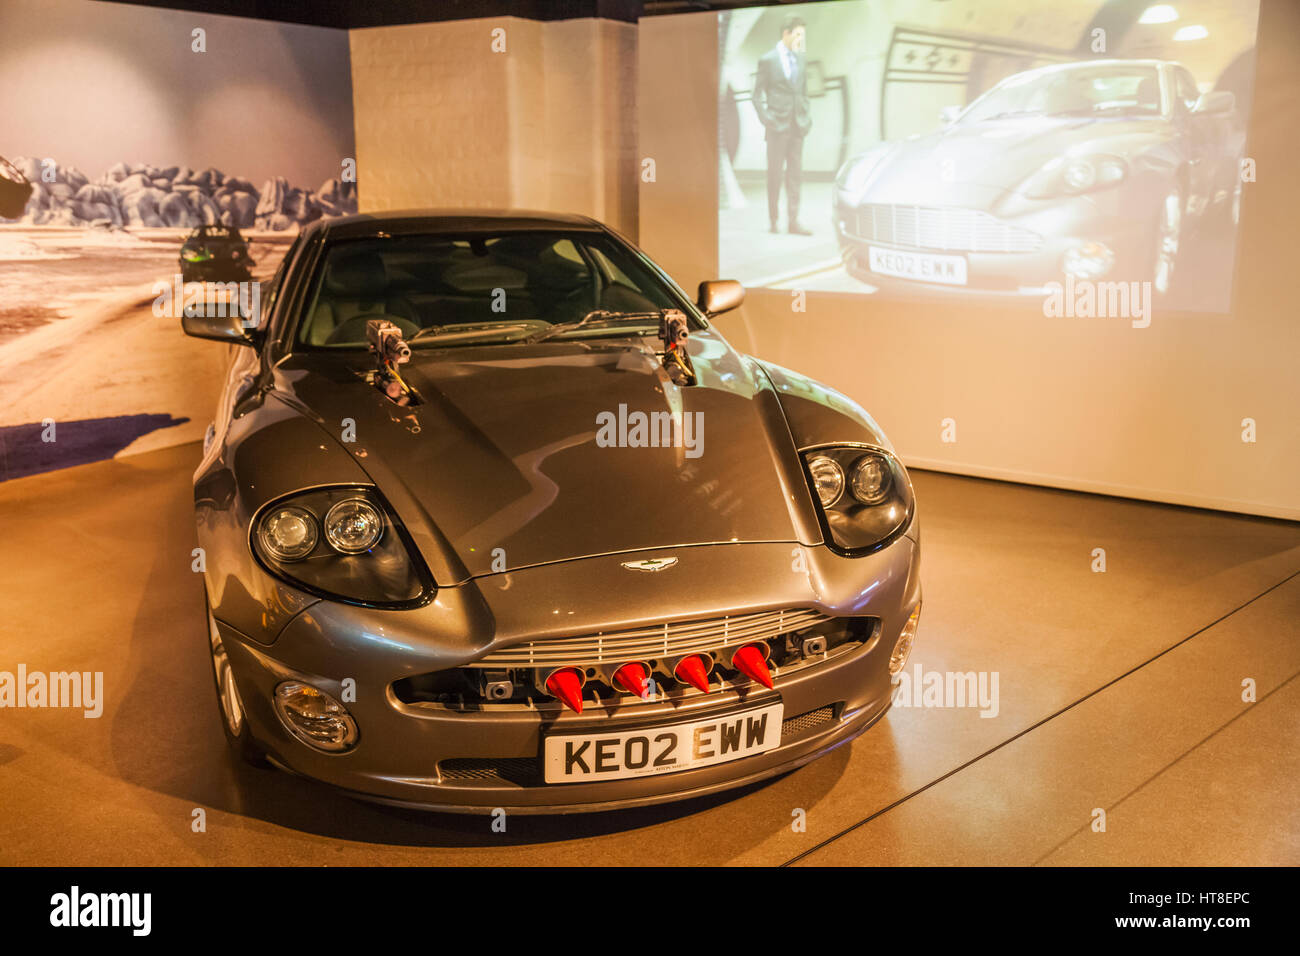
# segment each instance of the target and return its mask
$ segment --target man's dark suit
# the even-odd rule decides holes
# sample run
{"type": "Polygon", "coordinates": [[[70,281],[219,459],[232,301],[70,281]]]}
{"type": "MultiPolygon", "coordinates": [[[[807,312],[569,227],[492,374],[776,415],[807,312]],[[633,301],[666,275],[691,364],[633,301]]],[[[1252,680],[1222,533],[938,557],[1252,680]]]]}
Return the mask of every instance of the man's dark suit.
{"type": "Polygon", "coordinates": [[[759,59],[752,100],[759,118],[766,129],[767,155],[767,181],[770,219],[775,224],[778,219],[778,204],[783,171],[786,186],[789,224],[797,222],[802,170],[802,150],[804,138],[811,126],[810,104],[807,92],[805,58],[802,53],[793,53],[794,66],[791,77],[787,79],[780,51],[773,49],[759,59]]]}

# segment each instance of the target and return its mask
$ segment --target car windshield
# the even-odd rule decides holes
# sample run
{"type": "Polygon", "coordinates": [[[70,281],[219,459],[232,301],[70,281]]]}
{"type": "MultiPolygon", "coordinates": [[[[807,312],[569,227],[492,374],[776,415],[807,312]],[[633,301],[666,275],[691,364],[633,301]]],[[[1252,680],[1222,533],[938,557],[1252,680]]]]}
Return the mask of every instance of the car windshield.
{"type": "Polygon", "coordinates": [[[593,232],[504,231],[493,236],[404,235],[339,241],[329,245],[317,271],[297,335],[300,346],[353,349],[367,345],[366,326],[369,319],[385,319],[397,325],[413,348],[492,344],[551,338],[621,335],[658,329],[658,311],[667,308],[691,310],[646,261],[604,234],[593,232]]]}
{"type": "Polygon", "coordinates": [[[1161,102],[1159,80],[1154,67],[1125,67],[1078,68],[1020,74],[1007,79],[974,102],[958,121],[963,124],[1026,115],[1069,116],[1105,115],[1112,112],[1161,114],[1161,102]]]}

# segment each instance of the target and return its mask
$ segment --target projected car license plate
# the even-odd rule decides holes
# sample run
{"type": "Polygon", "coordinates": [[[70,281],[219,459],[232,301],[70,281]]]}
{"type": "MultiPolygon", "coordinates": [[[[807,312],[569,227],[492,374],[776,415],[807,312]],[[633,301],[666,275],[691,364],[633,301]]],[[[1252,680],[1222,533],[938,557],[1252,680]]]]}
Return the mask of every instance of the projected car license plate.
{"type": "Polygon", "coordinates": [[[874,272],[895,277],[963,286],[967,284],[967,260],[962,256],[921,253],[887,249],[869,245],[869,269],[874,272]]]}
{"type": "Polygon", "coordinates": [[[544,746],[544,778],[547,783],[608,780],[675,772],[716,764],[772,750],[780,744],[783,704],[775,703],[758,709],[680,724],[600,734],[559,735],[546,738],[544,746]]]}

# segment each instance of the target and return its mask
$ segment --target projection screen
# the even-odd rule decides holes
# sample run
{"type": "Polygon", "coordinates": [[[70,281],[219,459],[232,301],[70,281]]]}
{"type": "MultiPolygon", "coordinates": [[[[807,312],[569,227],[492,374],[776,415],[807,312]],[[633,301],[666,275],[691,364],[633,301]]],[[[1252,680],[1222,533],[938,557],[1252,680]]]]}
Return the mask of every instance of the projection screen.
{"type": "Polygon", "coordinates": [[[643,19],[639,32],[640,243],[686,287],[709,278],[738,278],[749,289],[745,304],[716,323],[735,343],[764,358],[809,372],[866,406],[914,467],[1279,517],[1300,517],[1299,322],[1291,285],[1300,194],[1290,172],[1300,140],[1295,7],[1272,0],[1193,0],[1164,4],[1123,0],[872,0],[704,12],[643,19]],[[794,174],[781,116],[802,133],[794,174]],[[801,21],[793,58],[781,53],[789,17],[801,21]]]}

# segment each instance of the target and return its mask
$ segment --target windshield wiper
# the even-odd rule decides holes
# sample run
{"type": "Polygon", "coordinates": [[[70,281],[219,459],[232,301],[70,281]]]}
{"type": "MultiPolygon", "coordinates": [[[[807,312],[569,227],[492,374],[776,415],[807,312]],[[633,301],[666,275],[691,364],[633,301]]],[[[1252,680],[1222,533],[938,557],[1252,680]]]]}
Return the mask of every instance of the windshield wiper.
{"type": "Polygon", "coordinates": [[[547,338],[585,328],[606,328],[627,321],[644,321],[649,319],[658,320],[661,312],[623,312],[598,309],[587,313],[580,321],[555,324],[528,337],[524,341],[530,344],[543,341],[547,338]]]}
{"type": "Polygon", "coordinates": [[[421,330],[409,340],[411,344],[418,342],[427,342],[435,339],[472,341],[484,338],[497,338],[521,331],[525,331],[531,327],[531,323],[523,322],[506,325],[494,324],[443,327],[439,326],[431,326],[421,330]]]}

